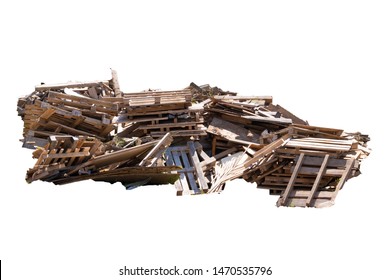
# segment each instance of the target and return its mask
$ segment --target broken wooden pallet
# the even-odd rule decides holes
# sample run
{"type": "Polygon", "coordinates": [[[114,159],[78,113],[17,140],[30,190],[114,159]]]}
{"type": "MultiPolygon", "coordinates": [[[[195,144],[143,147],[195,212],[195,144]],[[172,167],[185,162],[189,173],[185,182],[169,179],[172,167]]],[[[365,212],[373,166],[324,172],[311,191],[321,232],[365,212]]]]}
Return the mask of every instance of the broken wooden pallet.
{"type": "Polygon", "coordinates": [[[277,206],[294,206],[307,207],[324,207],[333,205],[338,192],[349,178],[354,163],[354,159],[349,159],[340,171],[341,171],[341,176],[334,187],[328,186],[321,185],[321,178],[325,175],[330,157],[327,153],[323,158],[320,169],[316,172],[316,177],[310,190],[298,190],[294,189],[294,185],[297,178],[301,171],[301,168],[305,157],[305,153],[301,153],[295,166],[286,188],[282,193],[277,203],[277,206]],[[329,187],[329,190],[325,188],[329,187]]]}
{"type": "Polygon", "coordinates": [[[181,170],[177,171],[180,175],[179,180],[175,182],[175,186],[177,190],[177,195],[188,194],[194,194],[207,193],[208,189],[208,179],[204,175],[203,171],[200,164],[199,156],[203,156],[201,152],[200,155],[195,147],[194,142],[189,141],[186,146],[182,146],[170,147],[166,149],[165,154],[167,166],[178,166],[182,168],[181,170]]]}

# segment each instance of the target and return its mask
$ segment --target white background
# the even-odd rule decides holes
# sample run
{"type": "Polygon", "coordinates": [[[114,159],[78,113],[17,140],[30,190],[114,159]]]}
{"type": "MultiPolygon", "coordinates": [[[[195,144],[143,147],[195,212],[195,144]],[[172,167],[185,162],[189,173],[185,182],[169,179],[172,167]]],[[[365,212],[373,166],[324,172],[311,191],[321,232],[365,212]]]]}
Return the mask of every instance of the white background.
{"type": "MultiPolygon", "coordinates": [[[[271,266],[274,272],[270,279],[389,279],[389,247],[388,209],[389,197],[387,141],[389,130],[387,120],[390,69],[389,6],[387,1],[90,1],[2,1],[0,5],[1,122],[0,249],[4,279],[131,279],[117,274],[121,266],[170,267],[174,266],[210,269],[215,266],[271,266]],[[22,149],[20,141],[23,124],[16,111],[17,98],[33,91],[35,84],[110,79],[110,66],[118,71],[121,89],[128,92],[149,89],[181,89],[194,82],[200,85],[205,83],[245,95],[273,95],[275,104],[280,104],[313,125],[341,128],[351,132],[360,131],[371,136],[372,155],[362,163],[362,175],[347,182],[333,207],[325,209],[295,209],[274,207],[277,198],[242,181],[232,181],[221,195],[176,197],[174,186],[150,186],[127,192],[120,184],[82,182],[59,187],[48,183],[36,182],[28,185],[24,180],[26,170],[34,164],[30,150],[22,149]]],[[[209,279],[213,277],[177,277],[163,279],[209,279]]],[[[261,279],[254,277],[224,277],[220,279],[261,279]]]]}

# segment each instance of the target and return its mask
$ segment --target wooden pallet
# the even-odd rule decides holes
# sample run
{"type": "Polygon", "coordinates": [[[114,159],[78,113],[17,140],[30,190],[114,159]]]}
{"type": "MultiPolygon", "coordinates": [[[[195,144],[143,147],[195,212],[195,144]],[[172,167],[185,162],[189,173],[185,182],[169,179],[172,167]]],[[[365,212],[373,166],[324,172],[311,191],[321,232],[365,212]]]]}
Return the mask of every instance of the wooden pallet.
{"type": "Polygon", "coordinates": [[[28,171],[26,179],[29,183],[35,180],[44,179],[56,175],[61,171],[68,170],[72,166],[76,166],[90,159],[92,155],[96,154],[102,143],[96,139],[90,139],[86,137],[62,136],[50,136],[47,144],[43,149],[38,149],[33,153],[33,157],[37,159],[36,163],[33,168],[28,171]]]}
{"type": "Polygon", "coordinates": [[[179,91],[150,91],[134,93],[124,93],[123,96],[126,104],[130,107],[138,107],[160,105],[171,104],[173,103],[178,104],[182,104],[191,105],[191,90],[181,90],[179,91]]]}
{"type": "Polygon", "coordinates": [[[103,140],[115,127],[111,122],[111,120],[102,116],[102,119],[97,119],[89,117],[83,116],[81,112],[76,110],[69,111],[38,100],[33,104],[37,107],[41,108],[41,114],[38,116],[34,115],[35,119],[29,125],[26,130],[43,130],[58,133],[64,133],[77,136],[80,135],[93,136],[103,140]]]}
{"type": "MultiPolygon", "coordinates": [[[[343,186],[346,180],[350,178],[351,171],[354,166],[355,159],[341,160],[332,158],[327,154],[322,157],[308,157],[302,152],[299,156],[287,185],[285,189],[282,193],[277,203],[277,206],[322,207],[333,205],[338,192],[343,186]],[[321,161],[320,168],[311,167],[313,168],[309,175],[315,175],[311,188],[307,190],[297,189],[295,187],[299,174],[307,175],[308,171],[304,171],[303,165],[310,163],[313,165],[317,165],[319,161],[321,161]],[[330,186],[329,190],[323,189],[328,186],[323,185],[330,180],[323,180],[324,176],[339,177],[337,184],[333,187],[330,186]],[[337,171],[337,173],[333,173],[327,168],[336,165],[339,167],[333,170],[337,171]]],[[[305,182],[306,184],[312,182],[305,182]]]]}
{"type": "Polygon", "coordinates": [[[59,93],[53,91],[49,91],[48,98],[47,96],[46,102],[52,105],[55,105],[61,107],[68,106],[74,108],[86,110],[93,112],[97,112],[114,116],[118,114],[119,108],[119,102],[123,100],[123,99],[119,97],[118,102],[113,102],[112,99],[109,101],[98,100],[85,97],[59,93]]]}

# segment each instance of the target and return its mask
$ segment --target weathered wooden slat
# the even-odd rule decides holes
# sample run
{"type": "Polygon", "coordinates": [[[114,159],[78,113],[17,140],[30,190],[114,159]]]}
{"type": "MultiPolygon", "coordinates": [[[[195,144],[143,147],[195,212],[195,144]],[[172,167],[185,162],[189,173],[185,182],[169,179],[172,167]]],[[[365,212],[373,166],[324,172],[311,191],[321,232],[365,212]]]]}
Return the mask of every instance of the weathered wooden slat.
{"type": "Polygon", "coordinates": [[[189,184],[191,188],[196,194],[200,193],[200,191],[198,187],[193,173],[195,171],[190,171],[188,170],[193,168],[192,167],[188,159],[187,154],[184,150],[180,151],[181,156],[184,166],[187,171],[186,174],[189,184]]]}
{"type": "MultiPolygon", "coordinates": [[[[187,181],[187,178],[185,173],[179,173],[180,177],[179,178],[183,191],[182,190],[183,194],[190,194],[191,192],[189,185],[187,181]]],[[[177,151],[173,150],[171,151],[173,158],[174,162],[176,166],[183,167],[184,164],[181,162],[180,157],[180,153],[177,151]]]]}
{"type": "Polygon", "coordinates": [[[157,154],[161,149],[165,149],[167,147],[172,143],[173,139],[169,132],[153,147],[153,148],[143,159],[139,164],[139,166],[150,166],[154,162],[156,161],[152,159],[157,156],[157,154]]]}
{"type": "Polygon", "coordinates": [[[301,148],[329,151],[349,151],[351,148],[351,146],[345,145],[338,145],[322,143],[318,143],[301,141],[294,139],[296,140],[290,140],[286,145],[286,147],[301,148]]]}
{"type": "Polygon", "coordinates": [[[301,153],[297,163],[294,169],[293,173],[287,186],[285,191],[283,193],[278,201],[277,206],[285,205],[288,197],[289,197],[292,190],[293,190],[295,179],[296,181],[297,176],[305,155],[304,153],[301,153]]]}
{"type": "Polygon", "coordinates": [[[67,88],[76,88],[93,87],[98,86],[102,83],[108,84],[108,81],[96,81],[92,82],[75,82],[65,83],[55,84],[49,85],[51,84],[44,84],[35,86],[35,90],[38,91],[55,90],[67,88]]]}
{"type": "Polygon", "coordinates": [[[345,168],[344,172],[335,188],[335,191],[334,191],[332,196],[331,203],[335,203],[334,202],[338,193],[345,183],[349,178],[353,165],[354,167],[355,158],[354,160],[353,158],[348,160],[345,168]]]}
{"type": "Polygon", "coordinates": [[[196,152],[196,149],[193,141],[189,141],[187,144],[189,148],[190,153],[190,157],[192,161],[193,166],[195,169],[198,183],[200,187],[200,188],[203,192],[207,192],[208,188],[208,186],[202,170],[200,166],[200,164],[198,156],[196,152]]]}
{"type": "Polygon", "coordinates": [[[328,163],[329,157],[328,153],[324,158],[321,166],[315,181],[306,201],[306,206],[310,206],[312,202],[314,195],[317,191],[322,177],[325,173],[326,168],[328,163]]]}
{"type": "Polygon", "coordinates": [[[117,71],[112,69],[111,70],[112,80],[111,80],[113,87],[113,91],[114,89],[115,96],[121,96],[122,94],[121,90],[120,89],[118,78],[117,71]]]}

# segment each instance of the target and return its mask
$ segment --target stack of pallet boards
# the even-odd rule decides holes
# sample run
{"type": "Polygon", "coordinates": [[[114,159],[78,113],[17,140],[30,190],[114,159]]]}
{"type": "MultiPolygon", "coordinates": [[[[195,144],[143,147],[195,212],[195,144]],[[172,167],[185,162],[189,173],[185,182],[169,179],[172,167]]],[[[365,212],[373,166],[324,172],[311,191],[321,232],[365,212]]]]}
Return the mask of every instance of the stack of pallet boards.
{"type": "Polygon", "coordinates": [[[277,206],[300,207],[323,207],[333,205],[337,195],[347,180],[360,174],[360,163],[371,153],[367,145],[369,136],[359,133],[347,133],[339,129],[312,126],[279,105],[274,105],[272,96],[243,96],[207,85],[199,86],[193,83],[181,90],[162,91],[152,90],[129,93],[121,91],[116,72],[112,70],[112,79],[85,83],[72,83],[37,86],[32,94],[18,99],[18,112],[24,122],[23,147],[34,148],[33,156],[37,161],[33,168],[27,170],[26,179],[29,184],[37,179],[58,184],[65,184],[85,180],[105,181],[111,183],[120,182],[128,189],[148,184],[174,184],[177,195],[218,193],[224,190],[226,182],[239,178],[256,183],[259,189],[267,189],[271,195],[278,195],[277,206]]]}
{"type": "Polygon", "coordinates": [[[244,176],[247,181],[257,183],[258,188],[269,190],[270,194],[279,196],[277,206],[322,207],[333,205],[339,191],[347,180],[360,174],[360,162],[369,155],[370,151],[366,146],[366,136],[363,142],[359,142],[360,134],[348,135],[339,130],[335,129],[298,125],[292,125],[287,133],[262,149],[254,153],[254,157],[245,163],[246,170],[244,176]]]}
{"type": "Polygon", "coordinates": [[[154,138],[159,138],[170,132],[173,137],[197,137],[206,135],[203,116],[203,107],[197,106],[192,106],[192,95],[189,89],[166,91],[155,91],[149,90],[144,92],[128,93],[123,93],[124,107],[116,122],[121,125],[121,131],[119,135],[123,137],[142,137],[148,135],[154,138]]]}
{"type": "Polygon", "coordinates": [[[18,112],[24,122],[24,128],[23,132],[24,140],[24,146],[29,147],[44,146],[47,142],[49,137],[53,135],[57,136],[72,135],[77,136],[81,135],[94,137],[103,141],[109,139],[110,132],[117,127],[112,123],[114,116],[117,116],[123,101],[121,97],[115,97],[115,92],[109,86],[115,78],[116,74],[113,70],[113,79],[109,81],[100,81],[84,83],[72,83],[49,85],[43,84],[35,87],[35,91],[31,94],[18,99],[18,112]]]}

